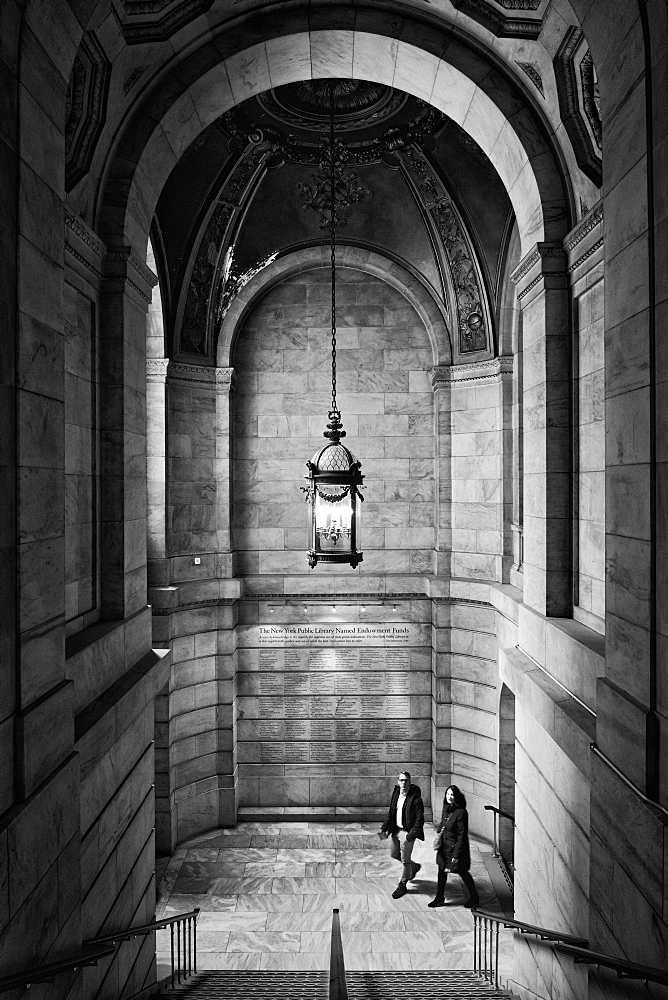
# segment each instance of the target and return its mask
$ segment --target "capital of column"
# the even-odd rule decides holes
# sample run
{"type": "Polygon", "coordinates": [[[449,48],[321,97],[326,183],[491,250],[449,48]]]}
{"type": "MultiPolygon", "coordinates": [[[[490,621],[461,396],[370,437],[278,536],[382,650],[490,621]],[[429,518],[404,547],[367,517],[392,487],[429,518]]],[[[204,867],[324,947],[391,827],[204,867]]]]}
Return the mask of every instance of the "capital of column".
{"type": "Polygon", "coordinates": [[[158,278],[150,268],[143,262],[130,245],[121,244],[114,246],[110,246],[103,258],[102,265],[102,271],[105,290],[110,291],[116,290],[121,291],[128,287],[132,290],[145,302],[150,302],[152,297],[152,289],[158,282],[158,278]]]}
{"type": "Polygon", "coordinates": [[[194,365],[169,360],[167,368],[167,380],[170,384],[197,385],[214,389],[218,392],[233,394],[236,383],[236,373],[234,368],[194,365]]]}
{"type": "Polygon", "coordinates": [[[464,382],[496,380],[500,376],[512,375],[513,369],[513,356],[501,356],[494,359],[464,364],[435,366],[429,371],[433,390],[464,382]]]}
{"type": "Polygon", "coordinates": [[[146,361],[146,378],[147,382],[156,383],[165,383],[167,378],[167,374],[169,363],[169,359],[165,358],[148,358],[146,361]]]}
{"type": "Polygon", "coordinates": [[[512,273],[512,280],[517,285],[518,297],[521,301],[542,279],[552,276],[565,278],[567,258],[562,243],[537,243],[525,256],[512,273]]]}

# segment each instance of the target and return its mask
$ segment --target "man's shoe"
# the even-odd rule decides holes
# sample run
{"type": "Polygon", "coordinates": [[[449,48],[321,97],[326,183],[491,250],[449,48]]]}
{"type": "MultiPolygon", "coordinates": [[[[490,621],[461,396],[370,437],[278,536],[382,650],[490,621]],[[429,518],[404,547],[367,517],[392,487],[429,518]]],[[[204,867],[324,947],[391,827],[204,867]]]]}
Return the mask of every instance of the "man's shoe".
{"type": "Polygon", "coordinates": [[[440,899],[436,897],[426,905],[431,908],[441,907],[445,905],[444,899],[440,899]]]}
{"type": "Polygon", "coordinates": [[[392,898],[396,899],[400,898],[407,893],[407,887],[405,882],[400,881],[396,888],[392,894],[392,898]]]}
{"type": "Polygon", "coordinates": [[[417,863],[412,863],[412,870],[411,879],[409,880],[414,880],[416,877],[418,873],[421,868],[421,864],[417,863]]]}
{"type": "Polygon", "coordinates": [[[480,902],[479,898],[477,899],[469,899],[463,904],[465,908],[477,908],[480,902]]]}

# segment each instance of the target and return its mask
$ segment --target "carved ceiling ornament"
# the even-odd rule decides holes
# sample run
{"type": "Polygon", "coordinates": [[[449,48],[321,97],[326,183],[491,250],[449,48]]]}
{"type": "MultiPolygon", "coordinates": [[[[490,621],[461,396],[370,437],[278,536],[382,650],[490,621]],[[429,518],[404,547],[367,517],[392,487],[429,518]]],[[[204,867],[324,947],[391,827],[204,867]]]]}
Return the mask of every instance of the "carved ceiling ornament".
{"type": "Polygon", "coordinates": [[[602,127],[596,70],[583,32],[577,26],[570,26],[554,59],[555,73],[561,116],[572,145],[578,165],[583,172],[600,188],[602,181],[602,163],[601,159],[602,127]]]}
{"type": "Polygon", "coordinates": [[[453,6],[462,11],[482,25],[498,37],[516,37],[530,39],[539,38],[548,10],[551,5],[551,0],[452,0],[453,6]]]}
{"type": "Polygon", "coordinates": [[[419,200],[428,214],[443,249],[443,256],[449,272],[450,312],[456,318],[457,340],[452,346],[456,354],[467,355],[473,352],[493,352],[491,317],[481,271],[474,249],[459,213],[422,151],[413,145],[398,152],[398,156],[417,192],[419,200]]]}
{"type": "Polygon", "coordinates": [[[215,354],[214,326],[223,288],[225,257],[232,225],[239,213],[246,196],[253,187],[252,181],[272,150],[271,144],[262,141],[251,145],[239,161],[223,187],[202,228],[191,257],[189,278],[182,293],[180,315],[177,319],[176,330],[175,354],[213,358],[215,354]]]}
{"type": "Polygon", "coordinates": [[[132,44],[150,41],[161,41],[167,39],[183,26],[209,10],[215,0],[113,0],[113,9],[119,22],[126,42],[132,44]]]}
{"type": "Polygon", "coordinates": [[[88,171],[97,141],[105,123],[108,89],[111,66],[94,33],[89,31],[84,34],[74,62],[68,88],[66,108],[65,143],[66,156],[65,169],[66,190],[70,191],[88,171]]]}

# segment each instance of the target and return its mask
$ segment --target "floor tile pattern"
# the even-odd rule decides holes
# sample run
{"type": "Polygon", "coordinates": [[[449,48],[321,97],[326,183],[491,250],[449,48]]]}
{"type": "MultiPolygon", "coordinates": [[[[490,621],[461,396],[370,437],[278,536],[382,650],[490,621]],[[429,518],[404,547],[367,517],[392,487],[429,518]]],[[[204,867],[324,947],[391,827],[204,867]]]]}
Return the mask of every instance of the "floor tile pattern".
{"type": "MultiPolygon", "coordinates": [[[[437,873],[431,830],[425,831],[426,842],[417,844],[412,858],[423,866],[406,895],[396,901],[391,895],[401,873],[401,865],[389,857],[387,841],[378,839],[378,824],[350,823],[247,823],[202,834],[181,846],[170,859],[160,884],[157,919],[200,907],[197,933],[199,970],[326,971],[329,967],[332,908],[339,908],[346,971],[407,971],[473,968],[472,915],[463,905],[467,893],[458,877],[449,877],[446,894],[449,905],[431,910],[426,904],[434,897],[437,873]]],[[[482,909],[501,912],[477,844],[471,841],[472,875],[478,887],[482,909]]],[[[169,932],[158,934],[159,976],[168,974],[169,932]]],[[[512,941],[508,932],[502,934],[500,954],[504,966],[512,954],[512,941]]]]}

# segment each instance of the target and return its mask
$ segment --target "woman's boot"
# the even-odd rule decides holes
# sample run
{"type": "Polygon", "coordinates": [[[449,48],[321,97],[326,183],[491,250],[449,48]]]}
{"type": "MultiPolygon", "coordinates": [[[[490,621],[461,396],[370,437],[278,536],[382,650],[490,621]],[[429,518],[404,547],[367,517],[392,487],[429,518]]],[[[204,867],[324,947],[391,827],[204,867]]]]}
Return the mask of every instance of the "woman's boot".
{"type": "Polygon", "coordinates": [[[439,907],[445,905],[444,897],[447,874],[446,870],[439,867],[438,872],[437,889],[435,898],[426,905],[431,908],[439,907]]]}
{"type": "Polygon", "coordinates": [[[472,877],[468,871],[460,874],[469,893],[469,899],[463,904],[467,908],[476,908],[479,904],[479,896],[472,877]]]}

